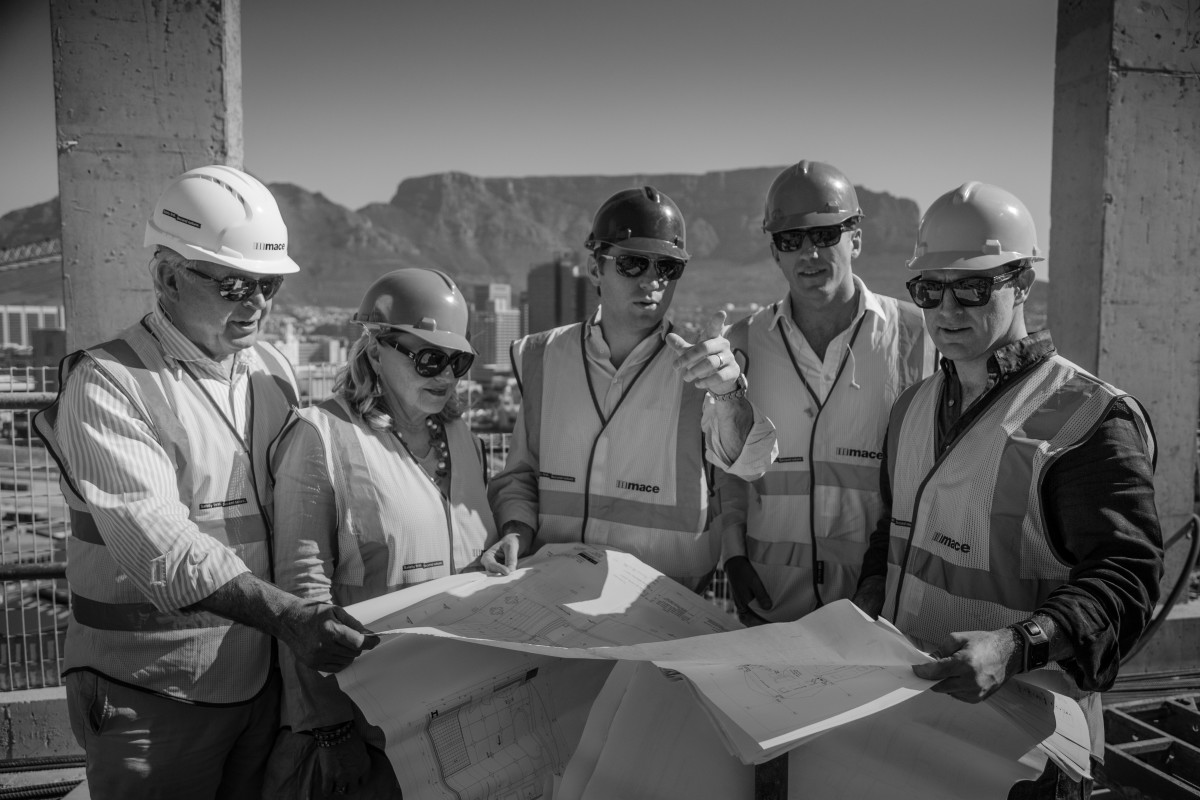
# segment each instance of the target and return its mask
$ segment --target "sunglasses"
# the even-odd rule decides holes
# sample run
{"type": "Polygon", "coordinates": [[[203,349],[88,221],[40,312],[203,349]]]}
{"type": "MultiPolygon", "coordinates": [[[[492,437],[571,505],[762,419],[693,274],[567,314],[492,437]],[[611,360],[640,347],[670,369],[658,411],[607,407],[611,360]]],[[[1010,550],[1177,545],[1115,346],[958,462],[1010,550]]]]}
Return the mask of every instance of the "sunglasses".
{"type": "Polygon", "coordinates": [[[450,353],[434,348],[424,348],[415,352],[408,349],[397,340],[392,338],[379,337],[380,343],[392,348],[405,355],[414,362],[415,370],[421,377],[432,378],[441,374],[449,364],[455,378],[461,378],[468,372],[475,358],[474,354],[464,351],[457,351],[450,353]]]}
{"type": "Polygon", "coordinates": [[[945,289],[949,288],[953,293],[957,302],[964,307],[980,307],[988,304],[995,287],[1012,280],[1021,274],[1027,268],[1023,267],[993,277],[973,276],[949,282],[945,282],[917,277],[905,282],[914,303],[922,309],[932,309],[941,306],[945,289]]]}
{"type": "Polygon", "coordinates": [[[813,245],[819,248],[827,248],[836,245],[840,240],[843,233],[854,230],[854,223],[842,223],[844,224],[787,230],[772,234],[773,241],[777,249],[781,252],[794,252],[802,249],[806,238],[811,241],[813,245]]]}
{"type": "Polygon", "coordinates": [[[216,283],[218,292],[222,298],[234,302],[241,302],[253,296],[256,291],[261,291],[265,300],[270,300],[280,288],[284,280],[283,276],[275,276],[259,279],[253,279],[238,277],[215,278],[191,267],[186,267],[188,271],[211,282],[216,283]]]}
{"type": "Polygon", "coordinates": [[[669,257],[659,257],[653,258],[648,256],[631,254],[622,254],[614,256],[605,253],[604,257],[614,260],[617,273],[622,276],[631,278],[640,277],[653,264],[658,278],[665,281],[675,281],[681,277],[687,264],[685,260],[669,257]]]}

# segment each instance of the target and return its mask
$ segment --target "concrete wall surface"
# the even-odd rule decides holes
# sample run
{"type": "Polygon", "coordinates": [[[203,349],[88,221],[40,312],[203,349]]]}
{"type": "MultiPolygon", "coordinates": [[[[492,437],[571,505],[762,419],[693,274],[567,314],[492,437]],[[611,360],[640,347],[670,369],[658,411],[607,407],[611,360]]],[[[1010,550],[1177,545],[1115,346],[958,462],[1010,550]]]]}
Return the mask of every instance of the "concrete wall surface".
{"type": "Polygon", "coordinates": [[[150,255],[143,247],[144,227],[158,195],[169,179],[188,169],[214,163],[243,166],[240,33],[240,0],[202,0],[184,3],[131,0],[51,0],[51,6],[65,304],[67,311],[68,346],[73,349],[109,338],[153,308],[153,290],[147,267],[150,255]]]}
{"type": "Polygon", "coordinates": [[[71,730],[66,703],[65,687],[58,687],[0,693],[0,744],[3,748],[0,760],[7,760],[49,756],[82,755],[83,751],[76,742],[71,730]]]}
{"type": "MultiPolygon", "coordinates": [[[[1193,513],[1197,488],[1196,434],[1200,404],[1200,12],[1195,0],[1060,0],[1058,18],[1052,182],[1049,316],[1059,352],[1140,399],[1147,407],[1157,435],[1159,449],[1155,488],[1164,537],[1171,537],[1193,513]]],[[[1187,548],[1183,543],[1170,549],[1163,587],[1167,591],[1180,571],[1187,548]]]]}

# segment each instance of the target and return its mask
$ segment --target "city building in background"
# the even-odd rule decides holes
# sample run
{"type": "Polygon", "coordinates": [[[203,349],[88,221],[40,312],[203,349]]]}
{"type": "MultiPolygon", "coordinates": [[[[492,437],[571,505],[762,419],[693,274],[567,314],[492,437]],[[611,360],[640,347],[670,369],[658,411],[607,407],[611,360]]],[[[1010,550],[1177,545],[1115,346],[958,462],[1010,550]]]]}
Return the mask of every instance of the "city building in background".
{"type": "Polygon", "coordinates": [[[560,254],[551,261],[534,267],[529,272],[527,281],[528,315],[527,333],[535,333],[582,321],[588,317],[599,305],[599,297],[588,279],[585,269],[570,254],[560,254]]]}

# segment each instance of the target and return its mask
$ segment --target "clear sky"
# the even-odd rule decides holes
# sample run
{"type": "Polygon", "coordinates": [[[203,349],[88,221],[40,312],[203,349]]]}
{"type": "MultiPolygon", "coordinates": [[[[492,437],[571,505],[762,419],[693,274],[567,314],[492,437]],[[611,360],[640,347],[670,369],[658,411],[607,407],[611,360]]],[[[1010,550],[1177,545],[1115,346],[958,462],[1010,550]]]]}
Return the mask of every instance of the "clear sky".
{"type": "MultiPolygon", "coordinates": [[[[589,0],[459,0],[403,3],[390,0],[242,0],[245,164],[264,180],[292,182],[352,208],[389,199],[403,178],[452,170],[487,176],[702,172],[793,163],[802,158],[830,161],[861,186],[915,199],[923,212],[937,196],[971,178],[996,183],[1020,196],[1033,212],[1044,247],[1048,242],[1056,3],[1045,0],[845,0],[818,3],[801,0],[589,0]]],[[[48,0],[0,0],[0,214],[48,199],[57,194],[48,0]]]]}

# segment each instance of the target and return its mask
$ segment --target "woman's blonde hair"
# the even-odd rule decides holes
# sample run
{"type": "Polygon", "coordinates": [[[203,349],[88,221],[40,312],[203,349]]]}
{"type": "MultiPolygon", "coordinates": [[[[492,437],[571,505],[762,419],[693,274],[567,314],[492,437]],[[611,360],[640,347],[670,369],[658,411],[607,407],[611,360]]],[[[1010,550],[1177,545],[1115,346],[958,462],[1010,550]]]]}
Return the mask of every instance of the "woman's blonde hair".
{"type": "MultiPolygon", "coordinates": [[[[364,327],[363,332],[351,347],[347,364],[338,372],[333,389],[334,394],[343,398],[354,412],[361,416],[370,429],[378,431],[392,430],[394,424],[383,394],[381,379],[369,356],[370,345],[382,331],[364,327]]],[[[444,408],[434,416],[445,424],[462,416],[466,406],[456,391],[450,397],[444,408]]]]}

